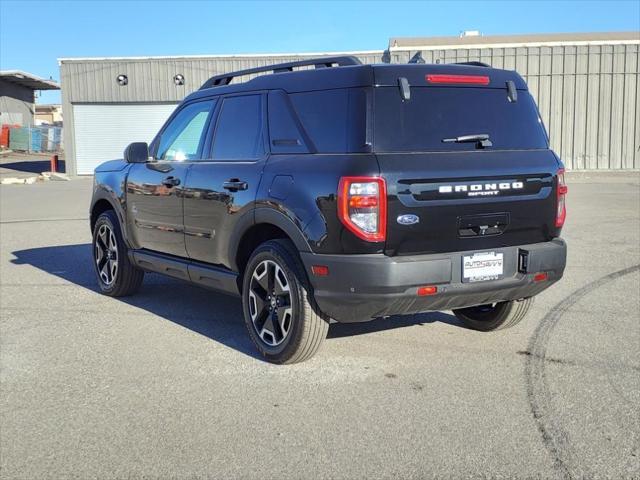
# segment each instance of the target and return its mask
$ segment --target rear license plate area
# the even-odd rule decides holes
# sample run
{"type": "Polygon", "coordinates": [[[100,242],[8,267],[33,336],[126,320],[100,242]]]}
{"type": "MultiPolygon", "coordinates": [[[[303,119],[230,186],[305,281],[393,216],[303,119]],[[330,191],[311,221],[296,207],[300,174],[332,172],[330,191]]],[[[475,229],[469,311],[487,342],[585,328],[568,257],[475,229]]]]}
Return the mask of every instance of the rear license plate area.
{"type": "Polygon", "coordinates": [[[481,252],[462,256],[462,283],[470,283],[495,280],[502,278],[504,271],[504,254],[495,252],[481,252]]]}

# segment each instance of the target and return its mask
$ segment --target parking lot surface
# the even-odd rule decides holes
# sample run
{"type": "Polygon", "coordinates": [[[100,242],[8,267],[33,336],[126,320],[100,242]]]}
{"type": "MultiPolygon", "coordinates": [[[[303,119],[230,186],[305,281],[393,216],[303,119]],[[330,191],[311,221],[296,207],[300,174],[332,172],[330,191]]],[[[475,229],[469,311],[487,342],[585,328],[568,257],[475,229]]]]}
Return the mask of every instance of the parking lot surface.
{"type": "MultiPolygon", "coordinates": [[[[52,154],[31,154],[11,152],[0,154],[0,181],[9,178],[27,178],[37,176],[43,172],[47,172],[51,170],[51,158],[52,154]]],[[[58,154],[59,160],[57,166],[59,172],[65,172],[64,154],[58,154]]]]}
{"type": "Polygon", "coordinates": [[[485,334],[464,329],[448,311],[349,325],[333,324],[321,352],[307,363],[276,367],[256,357],[242,321],[240,302],[235,299],[155,275],[147,275],[140,294],[118,300],[99,295],[93,275],[87,214],[92,180],[85,178],[68,182],[0,186],[0,478],[14,478],[430,478],[639,478],[640,465],[640,174],[569,174],[568,221],[563,234],[570,247],[565,279],[538,297],[532,312],[520,325],[508,330],[485,334]]]}

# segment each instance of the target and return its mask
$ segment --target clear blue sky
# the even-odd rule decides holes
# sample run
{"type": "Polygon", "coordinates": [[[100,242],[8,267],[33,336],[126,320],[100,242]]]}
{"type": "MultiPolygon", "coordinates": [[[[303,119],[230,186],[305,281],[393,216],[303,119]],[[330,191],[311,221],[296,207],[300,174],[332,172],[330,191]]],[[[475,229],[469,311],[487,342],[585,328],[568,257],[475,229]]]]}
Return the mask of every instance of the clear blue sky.
{"type": "MultiPolygon", "coordinates": [[[[508,1],[394,2],[390,0],[362,2],[316,1],[281,2],[133,1],[28,1],[0,0],[0,68],[24,70],[48,78],[60,79],[56,58],[63,57],[266,53],[373,50],[386,48],[389,37],[458,35],[461,30],[479,30],[485,35],[498,34],[640,30],[640,1],[550,1],[524,2],[508,1]]],[[[44,103],[59,102],[59,92],[45,92],[38,102],[44,103]]]]}

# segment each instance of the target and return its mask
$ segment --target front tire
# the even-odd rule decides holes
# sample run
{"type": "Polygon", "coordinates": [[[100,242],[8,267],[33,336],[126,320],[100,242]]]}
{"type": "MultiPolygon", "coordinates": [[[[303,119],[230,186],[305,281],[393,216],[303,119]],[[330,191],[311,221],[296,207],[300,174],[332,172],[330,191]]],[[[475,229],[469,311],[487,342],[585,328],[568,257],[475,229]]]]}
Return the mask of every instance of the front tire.
{"type": "Polygon", "coordinates": [[[96,221],[93,232],[92,251],[93,264],[101,292],[106,295],[116,297],[131,295],[139,289],[145,273],[130,262],[128,254],[128,249],[123,239],[117,217],[113,210],[109,210],[102,213],[96,221]]]}
{"type": "Polygon", "coordinates": [[[500,329],[509,328],[520,322],[528,312],[533,303],[533,297],[521,300],[502,302],[452,310],[456,317],[467,327],[475,330],[484,331],[492,331],[500,329]]]}
{"type": "Polygon", "coordinates": [[[322,317],[313,303],[311,292],[306,274],[294,246],[287,240],[270,240],[259,246],[253,253],[244,270],[242,299],[245,323],[254,344],[267,361],[278,364],[290,364],[305,361],[314,355],[319,349],[328,332],[329,322],[322,317]]]}

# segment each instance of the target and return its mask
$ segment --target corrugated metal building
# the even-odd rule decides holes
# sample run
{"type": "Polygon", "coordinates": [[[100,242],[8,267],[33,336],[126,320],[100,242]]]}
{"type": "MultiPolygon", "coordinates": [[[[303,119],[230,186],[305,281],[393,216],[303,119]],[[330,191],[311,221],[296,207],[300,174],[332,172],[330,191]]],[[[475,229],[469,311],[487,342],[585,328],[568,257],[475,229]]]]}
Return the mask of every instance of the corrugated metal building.
{"type": "Polygon", "coordinates": [[[598,33],[498,36],[467,36],[453,39],[449,37],[415,38],[391,38],[389,45],[392,62],[405,62],[419,51],[427,63],[447,63],[477,60],[487,63],[494,67],[515,70],[524,77],[539,107],[543,121],[548,130],[552,147],[561,157],[569,169],[582,170],[619,169],[640,169],[640,82],[638,78],[640,67],[640,32],[621,32],[617,33],[598,33]]]}
{"type": "MultiPolygon", "coordinates": [[[[91,174],[96,165],[107,159],[120,158],[125,147],[132,141],[150,141],[179,102],[187,95],[196,90],[213,75],[260,66],[299,60],[324,54],[309,54],[206,56],[60,59],[63,108],[65,123],[66,166],[69,174],[91,174]]],[[[354,53],[365,63],[378,63],[382,61],[383,50],[378,51],[354,53]]]]}
{"type": "MultiPolygon", "coordinates": [[[[392,38],[386,51],[350,52],[366,63],[405,63],[419,51],[426,62],[446,63],[477,60],[499,68],[514,69],[524,76],[540,107],[542,117],[549,131],[553,147],[561,156],[569,169],[640,169],[640,102],[639,59],[640,31],[623,33],[409,38],[392,38]]],[[[60,59],[67,165],[71,174],[90,174],[97,164],[106,159],[120,157],[125,146],[132,141],[149,141],[179,101],[213,75],[235,70],[318,56],[313,54],[282,55],[60,59]]]]}

